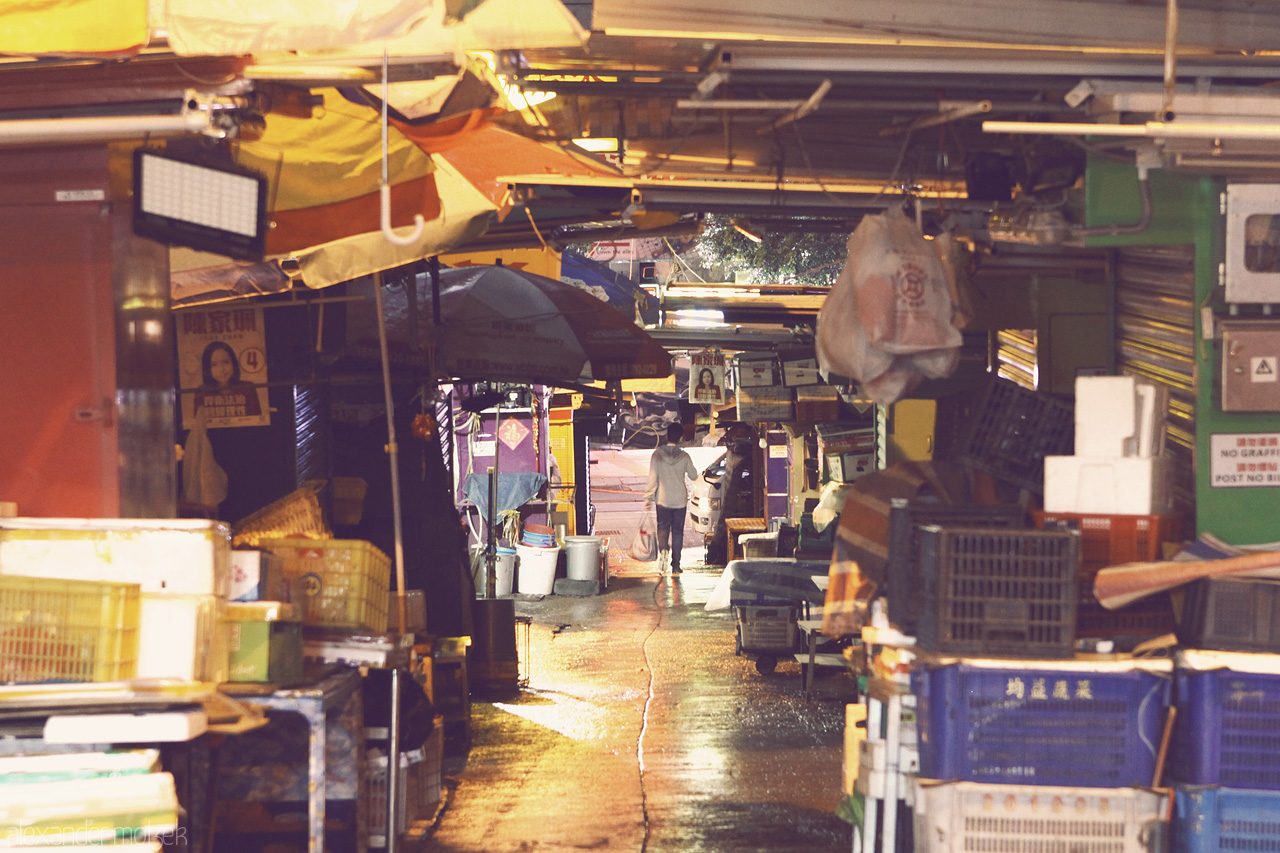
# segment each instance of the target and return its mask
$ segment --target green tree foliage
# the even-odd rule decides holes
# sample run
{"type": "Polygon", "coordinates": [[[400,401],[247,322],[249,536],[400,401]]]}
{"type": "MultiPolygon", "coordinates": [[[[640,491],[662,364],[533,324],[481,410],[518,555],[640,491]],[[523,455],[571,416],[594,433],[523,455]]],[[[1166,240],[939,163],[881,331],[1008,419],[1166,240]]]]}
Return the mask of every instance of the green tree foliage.
{"type": "MultiPolygon", "coordinates": [[[[763,227],[753,227],[749,221],[737,220],[741,226],[762,239],[756,243],[735,228],[731,217],[723,215],[708,215],[695,250],[709,266],[720,266],[738,273],[738,281],[749,275],[749,281],[757,283],[785,283],[830,285],[839,273],[845,259],[848,234],[826,230],[805,231],[802,227],[794,230],[772,231],[763,227]]],[[[801,224],[806,220],[799,216],[791,222],[801,224]]]]}

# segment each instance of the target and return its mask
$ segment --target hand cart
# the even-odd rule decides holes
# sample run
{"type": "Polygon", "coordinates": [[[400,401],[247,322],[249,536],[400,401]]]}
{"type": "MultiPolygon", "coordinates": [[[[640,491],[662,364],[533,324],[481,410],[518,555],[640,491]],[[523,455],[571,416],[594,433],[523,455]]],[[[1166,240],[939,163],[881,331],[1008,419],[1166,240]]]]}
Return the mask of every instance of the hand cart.
{"type": "Polygon", "coordinates": [[[765,675],[772,673],[776,666],[779,656],[792,657],[798,649],[798,608],[790,604],[771,604],[767,605],[735,605],[736,639],[736,654],[755,654],[755,668],[759,673],[765,675]]]}

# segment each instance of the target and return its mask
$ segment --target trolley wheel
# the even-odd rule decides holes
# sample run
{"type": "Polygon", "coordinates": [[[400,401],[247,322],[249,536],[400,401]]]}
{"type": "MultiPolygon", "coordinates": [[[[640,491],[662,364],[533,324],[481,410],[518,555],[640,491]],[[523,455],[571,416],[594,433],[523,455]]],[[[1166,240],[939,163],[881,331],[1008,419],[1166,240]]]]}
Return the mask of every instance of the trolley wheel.
{"type": "Polygon", "coordinates": [[[755,667],[758,673],[762,675],[768,675],[773,673],[777,664],[777,658],[772,655],[760,655],[755,662],[755,667]]]}

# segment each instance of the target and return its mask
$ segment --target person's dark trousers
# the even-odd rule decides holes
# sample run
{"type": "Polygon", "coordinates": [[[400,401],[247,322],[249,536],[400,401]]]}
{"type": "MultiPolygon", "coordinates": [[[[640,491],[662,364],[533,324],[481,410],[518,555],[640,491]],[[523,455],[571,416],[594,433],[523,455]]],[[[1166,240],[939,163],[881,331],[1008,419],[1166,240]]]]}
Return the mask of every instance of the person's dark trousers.
{"type": "Polygon", "coordinates": [[[671,556],[670,569],[674,572],[680,569],[680,557],[683,540],[683,533],[685,522],[686,508],[682,506],[672,508],[657,506],[656,510],[658,547],[660,551],[669,549],[671,556]]]}

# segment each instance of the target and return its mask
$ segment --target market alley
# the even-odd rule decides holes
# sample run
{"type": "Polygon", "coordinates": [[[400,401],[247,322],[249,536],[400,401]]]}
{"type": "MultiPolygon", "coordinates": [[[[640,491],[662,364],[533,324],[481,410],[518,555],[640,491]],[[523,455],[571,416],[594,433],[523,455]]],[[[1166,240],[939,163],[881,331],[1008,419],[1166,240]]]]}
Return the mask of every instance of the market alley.
{"type": "Polygon", "coordinates": [[[530,659],[521,663],[529,685],[516,695],[473,704],[471,748],[464,761],[456,748],[445,760],[446,803],[422,849],[444,853],[577,850],[674,851],[754,851],[823,853],[849,850],[852,829],[834,813],[841,800],[841,769],[845,703],[852,700],[852,676],[834,672],[819,679],[812,700],[804,698],[799,665],[781,661],[772,675],[759,675],[750,657],[736,654],[733,610],[708,611],[703,607],[722,569],[694,564],[680,577],[614,577],[603,594],[589,598],[517,596],[516,614],[530,617],[530,659]]]}

